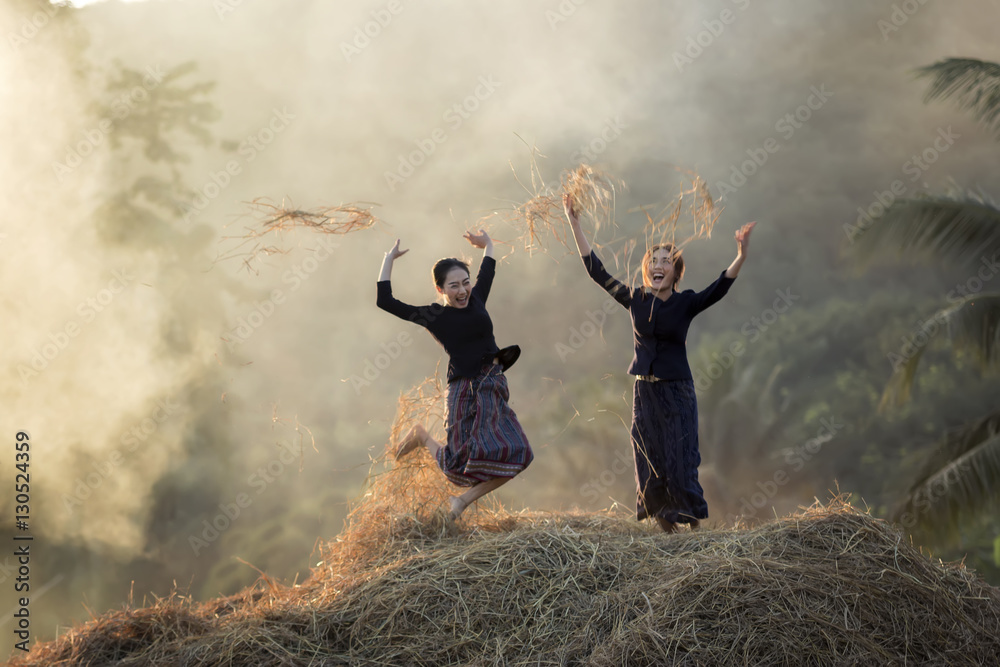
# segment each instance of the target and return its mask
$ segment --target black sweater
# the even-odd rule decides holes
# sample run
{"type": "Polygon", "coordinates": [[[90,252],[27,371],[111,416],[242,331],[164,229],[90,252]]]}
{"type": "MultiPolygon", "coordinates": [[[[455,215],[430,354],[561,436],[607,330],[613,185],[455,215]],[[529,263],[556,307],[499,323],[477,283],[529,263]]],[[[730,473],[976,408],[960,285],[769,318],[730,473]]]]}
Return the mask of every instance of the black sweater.
{"type": "Polygon", "coordinates": [[[393,297],[390,281],[378,281],[377,286],[377,306],[398,317],[415,323],[428,329],[432,336],[442,345],[449,356],[447,378],[449,383],[458,378],[469,378],[477,376],[482,368],[499,350],[495,341],[492,322],[485,306],[495,274],[496,261],[491,257],[484,257],[466,308],[457,308],[436,303],[424,306],[413,306],[402,302],[393,297]]]}

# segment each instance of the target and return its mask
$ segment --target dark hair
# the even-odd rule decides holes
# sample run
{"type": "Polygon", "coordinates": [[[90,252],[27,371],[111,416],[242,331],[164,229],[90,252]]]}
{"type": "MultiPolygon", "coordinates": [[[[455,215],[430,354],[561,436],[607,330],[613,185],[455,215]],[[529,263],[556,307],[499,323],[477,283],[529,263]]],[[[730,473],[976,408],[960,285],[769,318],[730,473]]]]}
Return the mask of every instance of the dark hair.
{"type": "Polygon", "coordinates": [[[455,258],[446,258],[437,261],[433,267],[432,271],[432,275],[435,285],[440,288],[443,287],[444,281],[448,273],[454,268],[462,268],[467,274],[471,275],[468,265],[464,262],[455,258]]]}

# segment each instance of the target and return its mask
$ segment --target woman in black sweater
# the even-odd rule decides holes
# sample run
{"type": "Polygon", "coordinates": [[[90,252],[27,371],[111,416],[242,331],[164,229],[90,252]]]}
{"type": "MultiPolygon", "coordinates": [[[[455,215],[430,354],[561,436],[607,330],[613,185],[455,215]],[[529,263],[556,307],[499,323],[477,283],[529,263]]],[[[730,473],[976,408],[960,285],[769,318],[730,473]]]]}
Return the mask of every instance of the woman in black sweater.
{"type": "Polygon", "coordinates": [[[737,258],[710,286],[698,293],[693,290],[677,291],[676,287],[684,272],[684,261],[680,250],[668,242],[648,248],[642,261],[642,286],[627,286],[610,275],[592,249],[582,229],[571,198],[566,194],[563,201],[565,213],[571,225],[578,249],[588,274],[631,314],[635,354],[627,373],[637,376],[633,394],[633,409],[631,433],[637,486],[637,519],[654,517],[665,532],[676,532],[678,523],[688,523],[694,531],[709,514],[698,479],[699,453],[697,405],[693,380],[686,354],[686,335],[694,317],[723,298],[735,280],[745,259],[754,222],[745,225],[734,234],[738,245],[737,258]]]}
{"type": "Polygon", "coordinates": [[[399,239],[384,257],[378,284],[377,306],[393,315],[425,327],[449,354],[446,426],[447,442],[443,445],[434,440],[422,425],[417,424],[400,444],[396,452],[397,460],[423,444],[451,482],[470,489],[450,499],[450,516],[455,519],[474,501],[510,480],[530,464],[533,454],[515,414],[508,405],[509,393],[504,371],[513,363],[519,350],[515,347],[499,350],[494,339],[492,322],[485,306],[495,273],[492,241],[483,229],[477,236],[468,231],[464,236],[473,246],[485,249],[476,284],[471,286],[469,267],[457,258],[442,259],[432,268],[435,287],[446,303],[414,307],[393,297],[390,279],[394,260],[409,251],[399,249],[399,239]]]}

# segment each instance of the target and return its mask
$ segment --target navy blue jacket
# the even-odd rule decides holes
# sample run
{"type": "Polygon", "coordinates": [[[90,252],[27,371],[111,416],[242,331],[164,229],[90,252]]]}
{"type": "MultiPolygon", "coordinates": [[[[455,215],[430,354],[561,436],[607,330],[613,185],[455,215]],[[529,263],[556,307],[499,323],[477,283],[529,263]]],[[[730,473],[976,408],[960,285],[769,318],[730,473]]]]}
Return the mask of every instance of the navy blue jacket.
{"type": "Polygon", "coordinates": [[[635,354],[627,373],[634,375],[654,376],[666,380],[693,380],[686,353],[686,337],[689,326],[694,317],[724,297],[735,280],[726,277],[724,270],[717,280],[701,292],[690,290],[675,292],[666,300],[662,300],[641,287],[629,287],[611,276],[593,251],[583,260],[590,277],[610,293],[615,300],[629,311],[632,319],[635,354]]]}

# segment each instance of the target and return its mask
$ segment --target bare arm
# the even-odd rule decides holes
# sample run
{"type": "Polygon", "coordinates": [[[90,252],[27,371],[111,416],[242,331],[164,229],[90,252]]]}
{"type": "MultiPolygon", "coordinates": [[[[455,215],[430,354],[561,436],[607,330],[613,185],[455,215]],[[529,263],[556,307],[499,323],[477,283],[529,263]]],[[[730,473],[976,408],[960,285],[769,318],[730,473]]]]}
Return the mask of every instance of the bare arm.
{"type": "Polygon", "coordinates": [[[575,241],[582,259],[587,257],[591,254],[592,249],[583,231],[577,214],[573,204],[572,197],[568,194],[564,194],[563,199],[564,211],[573,231],[575,241]]]}
{"type": "Polygon", "coordinates": [[[737,256],[732,263],[726,270],[725,275],[727,278],[734,279],[738,276],[740,270],[745,260],[749,244],[749,237],[757,222],[751,222],[744,225],[736,232],[735,237],[738,244],[738,249],[737,256]]]}
{"type": "Polygon", "coordinates": [[[397,239],[391,249],[385,253],[380,272],[379,281],[387,281],[391,279],[391,273],[394,260],[409,251],[407,250],[400,250],[399,247],[400,239],[397,239]]]}

